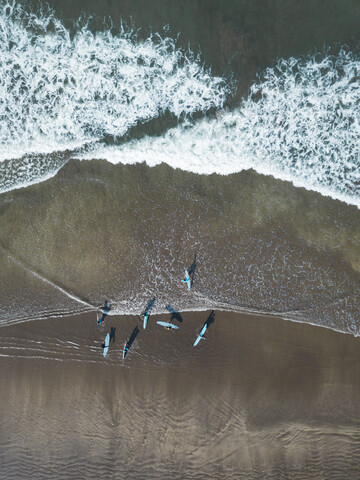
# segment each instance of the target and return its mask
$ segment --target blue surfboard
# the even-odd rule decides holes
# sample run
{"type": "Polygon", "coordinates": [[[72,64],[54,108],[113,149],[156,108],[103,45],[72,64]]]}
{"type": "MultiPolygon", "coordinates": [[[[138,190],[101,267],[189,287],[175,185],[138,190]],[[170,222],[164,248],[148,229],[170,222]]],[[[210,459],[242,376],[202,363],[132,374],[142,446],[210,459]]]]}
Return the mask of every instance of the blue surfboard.
{"type": "Polygon", "coordinates": [[[198,335],[193,345],[194,347],[199,343],[201,339],[205,339],[204,336],[205,332],[207,328],[207,325],[205,324],[198,335]]]}
{"type": "Polygon", "coordinates": [[[168,322],[158,321],[157,320],[157,324],[158,324],[167,328],[176,329],[180,328],[179,327],[173,324],[168,322]]]}
{"type": "Polygon", "coordinates": [[[103,355],[105,358],[108,352],[110,341],[110,334],[108,333],[105,338],[105,342],[104,342],[105,344],[103,352],[103,355]]]}
{"type": "Polygon", "coordinates": [[[127,342],[125,342],[123,352],[123,359],[125,359],[125,357],[129,349],[127,346],[127,342]]]}
{"type": "Polygon", "coordinates": [[[143,329],[146,329],[148,320],[150,314],[148,313],[147,312],[144,316],[143,327],[143,329]]]}

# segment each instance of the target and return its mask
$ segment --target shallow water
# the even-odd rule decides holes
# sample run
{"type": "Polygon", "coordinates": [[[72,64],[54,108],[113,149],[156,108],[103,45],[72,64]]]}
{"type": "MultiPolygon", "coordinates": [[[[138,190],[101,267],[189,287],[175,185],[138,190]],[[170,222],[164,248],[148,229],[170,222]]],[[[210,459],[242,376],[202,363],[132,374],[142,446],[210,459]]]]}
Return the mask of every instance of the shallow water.
{"type": "Polygon", "coordinates": [[[1,320],[5,323],[96,308],[106,298],[113,302],[116,313],[139,313],[154,294],[157,298],[154,311],[165,312],[166,304],[173,303],[182,310],[207,309],[212,307],[267,312],[348,332],[358,335],[359,255],[359,209],[251,171],[228,176],[213,175],[205,176],[182,172],[163,165],[151,168],[143,164],[131,166],[113,165],[99,161],[85,162],[71,161],[52,180],[1,195],[0,237],[2,258],[1,320]],[[193,263],[196,255],[196,269],[191,293],[181,282],[184,270],[193,263]],[[28,281],[25,294],[23,284],[28,281]]]}

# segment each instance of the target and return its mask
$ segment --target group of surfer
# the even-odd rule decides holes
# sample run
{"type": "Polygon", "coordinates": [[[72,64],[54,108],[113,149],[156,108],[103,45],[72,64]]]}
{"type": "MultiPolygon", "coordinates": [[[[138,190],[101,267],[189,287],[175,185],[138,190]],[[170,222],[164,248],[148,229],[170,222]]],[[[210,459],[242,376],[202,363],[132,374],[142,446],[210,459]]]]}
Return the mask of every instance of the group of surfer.
{"type": "MultiPolygon", "coordinates": [[[[166,308],[172,315],[169,322],[157,321],[159,325],[163,326],[167,329],[177,329],[180,328],[172,323],[175,318],[182,323],[182,318],[179,312],[170,305],[167,305],[166,308]]],[[[196,258],[189,269],[185,269],[185,278],[180,281],[187,285],[188,291],[190,291],[193,283],[194,274],[196,266],[196,258]]],[[[193,345],[194,347],[198,344],[200,340],[205,338],[204,335],[208,327],[214,320],[214,312],[213,310],[201,329],[193,345]]],[[[154,296],[148,303],[144,311],[141,315],[143,318],[143,329],[146,329],[149,317],[152,309],[155,303],[156,297],[154,296]]],[[[138,327],[135,328],[129,340],[125,344],[123,350],[123,359],[124,359],[139,331],[138,327]]],[[[112,305],[106,300],[104,305],[101,309],[102,315],[97,321],[97,324],[101,324],[112,308],[112,305]]],[[[102,346],[104,348],[103,355],[106,357],[110,344],[111,337],[109,333],[108,333],[102,346]]]]}

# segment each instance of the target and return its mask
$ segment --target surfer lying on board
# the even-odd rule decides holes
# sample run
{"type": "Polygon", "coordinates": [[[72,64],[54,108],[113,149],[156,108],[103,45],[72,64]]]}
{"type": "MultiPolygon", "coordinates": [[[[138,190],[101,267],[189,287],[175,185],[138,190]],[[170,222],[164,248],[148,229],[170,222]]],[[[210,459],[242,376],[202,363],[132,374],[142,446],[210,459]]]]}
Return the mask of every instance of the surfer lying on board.
{"type": "Polygon", "coordinates": [[[104,305],[101,309],[103,314],[97,321],[97,324],[101,324],[104,320],[110,310],[111,310],[112,306],[110,303],[109,305],[107,300],[106,300],[104,305]]]}
{"type": "MultiPolygon", "coordinates": [[[[172,324],[172,319],[168,322],[163,322],[159,324],[162,325],[168,330],[172,330],[175,326],[175,328],[177,327],[172,324]]],[[[158,321],[157,323],[159,323],[158,321]]]]}

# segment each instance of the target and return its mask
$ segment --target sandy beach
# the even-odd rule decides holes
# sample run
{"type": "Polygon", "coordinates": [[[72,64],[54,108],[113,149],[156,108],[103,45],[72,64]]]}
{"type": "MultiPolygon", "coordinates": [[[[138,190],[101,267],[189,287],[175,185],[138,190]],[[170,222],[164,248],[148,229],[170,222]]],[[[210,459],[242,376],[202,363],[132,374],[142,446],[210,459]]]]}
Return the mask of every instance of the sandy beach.
{"type": "Polygon", "coordinates": [[[161,317],[155,315],[150,317],[148,328],[144,332],[140,316],[107,317],[105,324],[97,328],[95,314],[31,322],[1,328],[0,391],[1,411],[0,450],[1,478],[55,479],[64,478],[90,479],[94,478],[219,479],[254,479],[359,478],[360,416],[358,410],[360,395],[360,356],[359,339],[322,328],[285,321],[280,318],[217,312],[205,340],[193,349],[193,341],[210,312],[183,313],[179,331],[168,331],[154,323],[161,317]],[[125,360],[121,359],[123,345],[137,324],[140,330],[125,360]],[[103,359],[101,345],[111,328],[115,329],[115,341],[111,341],[108,357],[103,359]]]}

